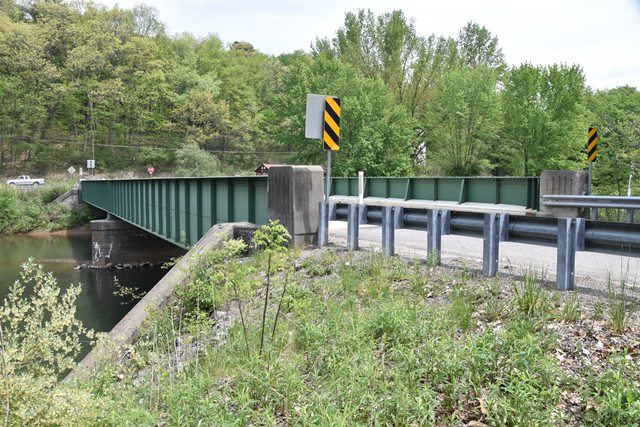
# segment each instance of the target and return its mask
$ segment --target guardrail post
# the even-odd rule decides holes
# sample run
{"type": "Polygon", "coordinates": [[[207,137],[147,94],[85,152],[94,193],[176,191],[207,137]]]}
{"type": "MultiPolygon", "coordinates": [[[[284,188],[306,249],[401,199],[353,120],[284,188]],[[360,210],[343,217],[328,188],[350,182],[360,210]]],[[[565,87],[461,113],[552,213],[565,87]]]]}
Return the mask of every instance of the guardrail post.
{"type": "Polygon", "coordinates": [[[347,242],[347,251],[354,251],[359,249],[359,230],[358,211],[359,205],[355,204],[349,204],[348,206],[347,223],[348,221],[347,242]]]}
{"type": "Polygon", "coordinates": [[[506,213],[501,213],[499,217],[499,241],[509,241],[509,215],[506,213]]]}
{"type": "Polygon", "coordinates": [[[403,208],[399,206],[398,207],[394,207],[394,228],[397,229],[402,229],[403,227],[403,208]]]}
{"type": "Polygon", "coordinates": [[[336,210],[337,212],[337,204],[334,202],[329,202],[328,209],[328,219],[331,221],[335,221],[337,217],[336,210]]]}
{"type": "Polygon", "coordinates": [[[441,211],[442,217],[441,221],[442,225],[442,235],[450,235],[451,233],[450,220],[451,222],[451,211],[447,210],[443,210],[441,211]]]}
{"type": "Polygon", "coordinates": [[[360,203],[358,206],[359,220],[358,218],[359,224],[367,224],[367,207],[364,203],[360,203]]]}
{"type": "Polygon", "coordinates": [[[384,206],[382,212],[382,246],[384,254],[388,256],[394,256],[394,221],[393,217],[394,211],[393,207],[389,206],[384,206]]]}
{"type": "Polygon", "coordinates": [[[634,209],[627,209],[626,214],[626,222],[629,223],[633,223],[634,213],[634,209]]]}
{"type": "Polygon", "coordinates": [[[575,251],[585,251],[586,247],[585,244],[586,218],[576,218],[576,228],[575,251]]]}
{"type": "Polygon", "coordinates": [[[328,245],[328,240],[329,235],[328,231],[328,224],[329,210],[328,203],[324,202],[319,202],[319,213],[318,236],[318,246],[321,247],[328,245]]]}
{"type": "Polygon", "coordinates": [[[427,243],[427,256],[429,261],[439,266],[441,262],[441,241],[443,221],[443,211],[439,210],[428,210],[427,214],[428,220],[427,243]]]}
{"type": "Polygon", "coordinates": [[[574,288],[575,270],[575,259],[577,226],[574,218],[559,218],[558,221],[557,276],[557,289],[560,291],[570,290],[574,288]]]}
{"type": "Polygon", "coordinates": [[[483,241],[483,275],[487,277],[492,277],[497,274],[499,262],[499,237],[500,233],[499,220],[499,215],[494,213],[484,214],[484,225],[483,232],[484,236],[483,241]]]}

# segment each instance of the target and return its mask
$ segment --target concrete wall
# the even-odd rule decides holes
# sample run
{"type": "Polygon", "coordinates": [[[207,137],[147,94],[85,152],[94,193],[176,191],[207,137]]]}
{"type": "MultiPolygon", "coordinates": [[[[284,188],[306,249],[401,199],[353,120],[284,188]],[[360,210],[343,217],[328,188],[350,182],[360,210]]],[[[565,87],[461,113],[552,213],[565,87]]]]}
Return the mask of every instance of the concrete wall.
{"type": "Polygon", "coordinates": [[[269,169],[268,182],[268,219],[279,220],[288,230],[292,237],[291,244],[295,246],[316,242],[319,217],[319,205],[323,198],[323,169],[319,166],[274,166],[269,169]]]}
{"type": "Polygon", "coordinates": [[[173,257],[178,257],[187,253],[184,249],[128,223],[118,219],[91,220],[90,226],[92,234],[92,265],[99,267],[107,267],[111,264],[141,262],[161,263],[173,257]]]}
{"type": "MultiPolygon", "coordinates": [[[[545,171],[541,173],[540,180],[540,198],[544,195],[583,195],[587,194],[588,178],[588,173],[583,171],[571,171],[556,170],[552,171],[545,171]]],[[[581,212],[578,208],[567,208],[547,207],[540,201],[540,213],[550,215],[556,217],[569,217],[574,218],[580,216],[581,212]]]]}
{"type": "Polygon", "coordinates": [[[106,340],[91,351],[67,377],[67,379],[81,375],[87,370],[96,369],[101,361],[110,361],[122,354],[127,344],[132,344],[139,336],[146,321],[156,310],[165,306],[171,299],[179,287],[187,284],[191,278],[191,274],[194,265],[202,261],[198,255],[207,250],[221,248],[224,241],[233,238],[247,238],[258,227],[248,223],[228,223],[216,225],[210,229],[202,239],[155,285],[107,335],[106,340]]]}

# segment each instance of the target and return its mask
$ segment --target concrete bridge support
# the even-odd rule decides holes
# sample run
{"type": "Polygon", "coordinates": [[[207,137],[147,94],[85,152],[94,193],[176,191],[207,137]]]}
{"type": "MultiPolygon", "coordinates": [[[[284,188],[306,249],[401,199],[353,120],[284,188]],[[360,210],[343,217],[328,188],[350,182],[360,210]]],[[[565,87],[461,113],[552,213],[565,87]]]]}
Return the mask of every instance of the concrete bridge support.
{"type": "Polygon", "coordinates": [[[323,169],[319,166],[274,166],[269,169],[268,182],[268,218],[272,220],[279,220],[288,230],[292,237],[291,244],[295,246],[316,243],[320,213],[318,208],[323,199],[323,169]]]}
{"type": "Polygon", "coordinates": [[[92,241],[92,265],[99,267],[106,267],[120,263],[137,263],[144,262],[161,263],[171,258],[184,255],[186,250],[124,221],[111,217],[112,218],[91,221],[92,241]]]}

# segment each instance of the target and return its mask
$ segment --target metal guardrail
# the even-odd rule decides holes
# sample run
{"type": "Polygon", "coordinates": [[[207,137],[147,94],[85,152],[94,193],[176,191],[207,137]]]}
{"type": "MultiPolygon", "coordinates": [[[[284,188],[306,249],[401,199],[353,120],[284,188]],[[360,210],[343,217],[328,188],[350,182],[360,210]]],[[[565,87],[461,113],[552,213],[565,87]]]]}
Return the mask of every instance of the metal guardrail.
{"type": "MultiPolygon", "coordinates": [[[[363,197],[393,198],[407,200],[444,201],[462,203],[468,202],[517,205],[536,210],[539,208],[539,177],[365,177],[363,197]]],[[[358,177],[339,177],[332,179],[331,196],[358,196],[358,177]]]]}
{"type": "Polygon", "coordinates": [[[352,250],[358,248],[358,227],[360,223],[377,223],[382,225],[383,249],[389,255],[393,255],[393,229],[406,227],[428,231],[426,246],[428,251],[440,250],[441,235],[457,234],[484,238],[483,271],[486,276],[494,276],[498,270],[498,260],[499,242],[507,241],[538,245],[558,247],[557,274],[557,286],[561,291],[574,288],[575,251],[586,251],[640,257],[640,224],[629,224],[587,220],[583,218],[553,218],[507,215],[509,214],[459,212],[442,210],[414,210],[388,206],[380,207],[353,204],[351,205],[337,205],[333,217],[337,219],[348,219],[347,247],[352,250]]]}
{"type": "Polygon", "coordinates": [[[560,207],[574,207],[579,208],[583,207],[594,208],[636,209],[640,209],[640,197],[613,196],[577,195],[542,195],[542,203],[547,206],[560,207]]]}
{"type": "Polygon", "coordinates": [[[80,184],[81,200],[184,248],[194,245],[213,225],[220,223],[246,221],[261,225],[267,222],[267,177],[263,176],[249,177],[164,178],[117,180],[83,180],[80,184]]]}
{"type": "Polygon", "coordinates": [[[591,215],[591,219],[595,221],[598,217],[598,209],[618,209],[626,211],[626,223],[633,223],[634,211],[640,208],[640,197],[622,196],[577,195],[541,195],[542,204],[549,207],[568,208],[587,208],[592,210],[591,215]]]}

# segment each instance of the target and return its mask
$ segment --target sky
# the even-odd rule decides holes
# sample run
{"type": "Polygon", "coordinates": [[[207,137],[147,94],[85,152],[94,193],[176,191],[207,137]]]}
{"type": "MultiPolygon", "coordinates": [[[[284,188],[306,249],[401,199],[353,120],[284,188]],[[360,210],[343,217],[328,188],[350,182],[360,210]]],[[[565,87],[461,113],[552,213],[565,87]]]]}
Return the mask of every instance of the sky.
{"type": "MultiPolygon", "coordinates": [[[[170,34],[190,32],[198,37],[216,33],[226,44],[236,41],[246,41],[262,52],[276,55],[300,49],[307,51],[317,38],[333,38],[338,28],[343,25],[345,12],[371,8],[375,15],[401,8],[407,18],[414,19],[417,34],[426,37],[432,34],[455,37],[466,22],[473,21],[484,26],[496,36],[509,64],[518,65],[523,62],[545,65],[556,63],[578,64],[582,66],[589,86],[595,89],[606,89],[627,84],[640,89],[640,0],[442,0],[438,1],[422,0],[326,0],[313,2],[301,0],[146,0],[141,1],[157,9],[170,34]]],[[[142,0],[96,0],[104,5],[129,8],[142,0]]]]}

